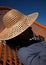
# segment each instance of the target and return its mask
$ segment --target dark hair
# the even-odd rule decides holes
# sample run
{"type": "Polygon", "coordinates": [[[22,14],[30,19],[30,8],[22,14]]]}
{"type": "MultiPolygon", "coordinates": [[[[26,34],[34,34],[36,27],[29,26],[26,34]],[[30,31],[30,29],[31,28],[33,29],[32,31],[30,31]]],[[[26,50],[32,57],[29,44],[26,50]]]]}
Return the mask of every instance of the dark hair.
{"type": "MultiPolygon", "coordinates": [[[[37,40],[31,38],[35,37],[34,36],[34,34],[31,27],[29,27],[29,28],[24,31],[24,32],[17,36],[9,40],[6,40],[6,44],[10,46],[10,48],[15,49],[16,47],[19,48],[31,45],[31,44],[41,41],[39,40],[35,39],[37,40]],[[31,39],[31,40],[30,41],[30,39],[31,39]]],[[[35,36],[37,37],[36,34],[35,36]]]]}

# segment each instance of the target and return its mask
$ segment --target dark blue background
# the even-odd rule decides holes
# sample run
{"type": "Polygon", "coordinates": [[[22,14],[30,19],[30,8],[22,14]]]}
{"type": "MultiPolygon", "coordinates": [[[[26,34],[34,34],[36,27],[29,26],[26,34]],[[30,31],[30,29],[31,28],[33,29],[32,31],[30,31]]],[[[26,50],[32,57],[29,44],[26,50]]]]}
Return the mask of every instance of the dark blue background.
{"type": "Polygon", "coordinates": [[[0,0],[0,6],[6,6],[11,7],[17,9],[21,12],[26,14],[27,15],[34,12],[39,12],[39,18],[38,16],[37,21],[43,24],[44,25],[46,25],[46,0],[0,0]]]}

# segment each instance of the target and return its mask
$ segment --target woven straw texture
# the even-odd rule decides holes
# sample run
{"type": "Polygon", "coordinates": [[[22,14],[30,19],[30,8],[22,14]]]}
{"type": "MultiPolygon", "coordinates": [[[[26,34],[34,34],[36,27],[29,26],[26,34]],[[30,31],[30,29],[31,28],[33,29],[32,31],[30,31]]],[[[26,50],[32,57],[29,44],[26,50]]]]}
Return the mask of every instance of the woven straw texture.
{"type": "MultiPolygon", "coordinates": [[[[15,50],[15,51],[11,49],[6,45],[4,46],[1,42],[0,45],[0,65],[22,65],[22,64],[18,58],[17,57],[17,50],[15,50]]],[[[37,22],[36,22],[31,26],[32,28],[32,29],[36,34],[37,35],[42,35],[45,39],[46,42],[46,26],[44,26],[37,22]],[[41,34],[41,32],[42,32],[42,33],[41,34]]],[[[0,26],[0,32],[5,28],[4,24],[1,23],[3,22],[2,19],[3,15],[8,11],[12,9],[10,8],[4,7],[0,7],[0,24],[3,24],[1,25],[0,26]],[[1,27],[2,27],[2,28],[1,29],[1,27]]]]}

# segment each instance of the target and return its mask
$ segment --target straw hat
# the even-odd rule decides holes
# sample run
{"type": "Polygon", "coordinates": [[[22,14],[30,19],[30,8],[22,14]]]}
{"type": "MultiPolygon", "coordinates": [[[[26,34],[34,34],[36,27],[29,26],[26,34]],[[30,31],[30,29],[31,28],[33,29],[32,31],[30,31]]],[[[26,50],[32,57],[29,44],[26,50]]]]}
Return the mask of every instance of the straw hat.
{"type": "Polygon", "coordinates": [[[37,12],[29,15],[27,16],[19,12],[18,10],[13,9],[11,10],[4,15],[3,19],[3,23],[5,27],[0,33],[0,40],[7,40],[17,36],[23,32],[30,26],[31,26],[31,24],[35,21],[38,16],[38,13],[37,12]]]}

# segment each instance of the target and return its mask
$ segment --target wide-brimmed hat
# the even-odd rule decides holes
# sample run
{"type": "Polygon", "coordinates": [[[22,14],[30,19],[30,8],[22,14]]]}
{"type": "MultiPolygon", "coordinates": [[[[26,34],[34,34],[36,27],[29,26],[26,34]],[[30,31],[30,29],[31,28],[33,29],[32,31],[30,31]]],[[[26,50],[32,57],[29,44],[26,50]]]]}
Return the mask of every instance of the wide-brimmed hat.
{"type": "Polygon", "coordinates": [[[3,23],[5,27],[4,28],[0,33],[0,40],[8,40],[17,36],[23,32],[29,27],[31,26],[34,21],[35,21],[38,16],[38,12],[33,13],[29,15],[22,14],[22,13],[17,10],[13,9],[11,10],[4,15],[3,19],[3,23]]]}

